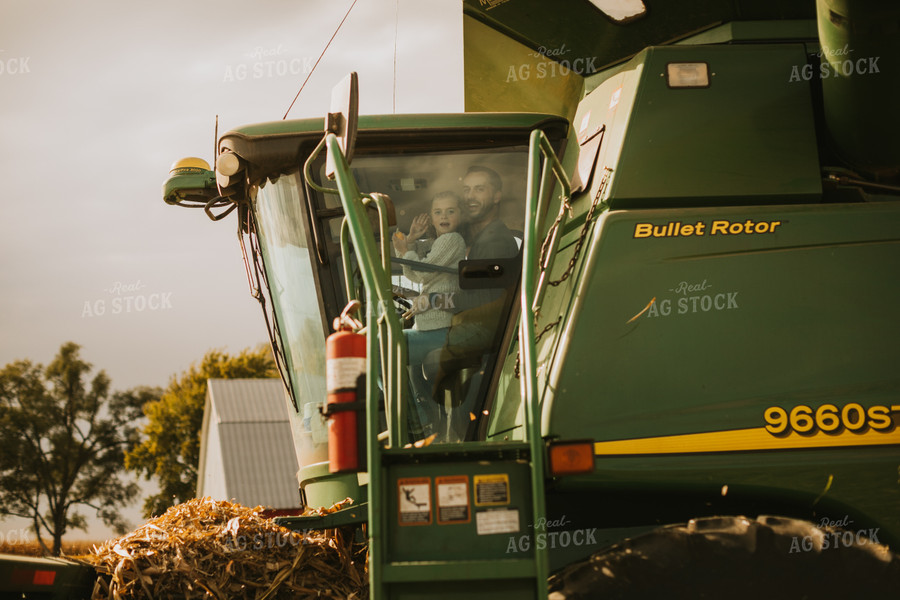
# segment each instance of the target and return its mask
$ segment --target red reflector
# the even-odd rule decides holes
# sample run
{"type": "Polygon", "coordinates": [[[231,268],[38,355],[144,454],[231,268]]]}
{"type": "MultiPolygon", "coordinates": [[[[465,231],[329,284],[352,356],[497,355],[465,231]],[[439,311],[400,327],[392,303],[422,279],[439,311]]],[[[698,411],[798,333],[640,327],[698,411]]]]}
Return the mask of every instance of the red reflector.
{"type": "Polygon", "coordinates": [[[549,447],[549,464],[551,476],[555,476],[590,473],[594,468],[593,441],[569,441],[567,442],[552,442],[549,447]]]}
{"type": "Polygon", "coordinates": [[[53,585],[55,581],[56,572],[51,570],[37,570],[16,568],[11,572],[9,583],[14,586],[42,585],[53,585]]]}
{"type": "Polygon", "coordinates": [[[34,572],[33,585],[53,585],[55,580],[56,575],[56,571],[38,570],[34,572]]]}

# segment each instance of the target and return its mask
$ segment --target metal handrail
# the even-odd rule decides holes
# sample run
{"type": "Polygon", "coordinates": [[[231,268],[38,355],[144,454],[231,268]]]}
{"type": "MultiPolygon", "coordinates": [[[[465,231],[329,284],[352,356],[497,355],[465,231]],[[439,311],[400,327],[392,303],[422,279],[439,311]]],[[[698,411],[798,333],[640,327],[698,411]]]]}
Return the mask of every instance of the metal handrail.
{"type": "Polygon", "coordinates": [[[343,273],[348,302],[358,299],[353,285],[352,268],[352,264],[350,260],[350,235],[349,222],[346,217],[342,221],[340,236],[340,242],[343,273]]]}
{"type": "MultiPolygon", "coordinates": [[[[532,496],[535,536],[546,533],[546,505],[544,489],[545,472],[544,463],[545,459],[541,425],[541,408],[538,396],[536,362],[535,320],[532,316],[532,310],[543,291],[545,277],[536,285],[536,272],[539,267],[544,275],[548,265],[539,265],[538,248],[539,228],[544,210],[544,201],[550,190],[549,173],[553,174],[562,187],[564,204],[570,194],[570,183],[545,134],[540,130],[534,130],[530,137],[527,187],[526,191],[527,211],[522,250],[523,256],[519,345],[522,356],[523,372],[522,377],[525,405],[525,423],[532,463],[532,496]],[[542,156],[545,166],[540,167],[542,156]]],[[[547,599],[548,555],[547,548],[535,545],[534,555],[537,583],[537,599],[547,599]]]]}
{"type": "MultiPolygon", "coordinates": [[[[406,425],[406,385],[401,385],[407,364],[406,347],[403,337],[399,316],[393,306],[393,296],[389,273],[389,251],[386,246],[388,237],[385,202],[376,195],[364,195],[360,193],[334,134],[327,134],[325,146],[335,165],[335,178],[343,206],[350,238],[356,251],[361,276],[367,292],[367,329],[370,333],[376,331],[374,324],[378,324],[377,329],[385,364],[382,369],[389,424],[389,443],[392,448],[401,447],[407,436],[406,425]],[[381,236],[381,249],[377,247],[366,212],[366,204],[374,203],[379,208],[381,236]]],[[[376,402],[379,395],[376,378],[370,377],[368,405],[369,415],[378,413],[376,402]]],[[[369,373],[377,373],[377,357],[369,354],[369,373]]],[[[370,436],[370,444],[378,434],[377,430],[374,436],[370,436]]]]}
{"type": "Polygon", "coordinates": [[[387,213],[387,206],[384,195],[379,193],[362,194],[363,204],[367,207],[373,205],[376,207],[379,218],[379,228],[380,254],[384,271],[390,276],[391,267],[390,243],[388,234],[389,230],[389,225],[387,213]]]}
{"type": "Polygon", "coordinates": [[[394,309],[390,274],[387,222],[384,201],[376,195],[364,195],[360,193],[335,135],[330,133],[325,136],[324,145],[335,166],[335,179],[345,214],[342,230],[342,250],[346,272],[349,261],[348,235],[355,249],[367,297],[366,332],[367,377],[366,408],[366,438],[369,497],[368,522],[370,581],[372,596],[379,596],[383,590],[379,567],[385,559],[387,529],[381,503],[386,493],[381,456],[380,424],[378,403],[380,391],[376,374],[381,372],[386,398],[388,426],[388,443],[393,448],[400,448],[407,435],[406,413],[407,385],[400,385],[407,367],[407,349],[397,313],[394,309]],[[366,205],[373,203],[378,209],[382,252],[377,252],[375,239],[366,213],[366,205]],[[385,366],[381,368],[381,356],[385,359],[385,366]]]}
{"type": "MultiPolygon", "coordinates": [[[[381,245],[380,249],[382,265],[386,272],[390,274],[391,260],[389,246],[386,233],[388,229],[387,207],[385,202],[380,194],[361,194],[362,201],[365,206],[374,205],[378,211],[381,235],[381,245]]],[[[352,265],[350,259],[350,233],[349,222],[346,216],[342,220],[340,236],[340,243],[342,254],[342,261],[344,281],[349,301],[356,300],[352,284],[352,265]]],[[[337,189],[332,189],[329,193],[339,194],[337,189]]]]}
{"type": "MultiPolygon", "coordinates": [[[[554,259],[559,245],[561,229],[570,214],[571,208],[568,202],[571,196],[571,184],[548,139],[540,129],[532,132],[529,151],[529,178],[536,177],[536,172],[532,174],[532,168],[536,169],[542,155],[545,159],[540,181],[540,190],[538,195],[536,208],[538,219],[541,219],[545,209],[544,205],[552,186],[549,174],[553,173],[562,188],[562,197],[559,213],[549,234],[551,239],[546,244],[540,262],[540,275],[530,308],[536,317],[540,311],[541,303],[548,282],[550,267],[554,259]]],[[[540,228],[541,223],[536,223],[536,227],[540,228]]]]}
{"type": "Polygon", "coordinates": [[[327,193],[336,194],[338,190],[331,188],[327,188],[316,183],[312,176],[311,166],[320,153],[325,148],[326,142],[326,138],[323,138],[317,145],[304,163],[303,170],[304,178],[307,184],[314,190],[321,193],[327,193]]]}

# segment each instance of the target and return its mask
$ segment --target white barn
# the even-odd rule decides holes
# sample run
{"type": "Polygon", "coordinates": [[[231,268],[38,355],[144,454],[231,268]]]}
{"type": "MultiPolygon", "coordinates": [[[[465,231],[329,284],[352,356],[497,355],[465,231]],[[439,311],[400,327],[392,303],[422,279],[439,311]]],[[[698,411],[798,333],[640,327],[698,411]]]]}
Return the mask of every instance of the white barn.
{"type": "Polygon", "coordinates": [[[209,379],[201,435],[200,460],[198,470],[197,496],[232,501],[251,507],[259,505],[281,514],[297,509],[300,503],[296,476],[298,465],[293,443],[282,382],[278,379],[209,379]]]}

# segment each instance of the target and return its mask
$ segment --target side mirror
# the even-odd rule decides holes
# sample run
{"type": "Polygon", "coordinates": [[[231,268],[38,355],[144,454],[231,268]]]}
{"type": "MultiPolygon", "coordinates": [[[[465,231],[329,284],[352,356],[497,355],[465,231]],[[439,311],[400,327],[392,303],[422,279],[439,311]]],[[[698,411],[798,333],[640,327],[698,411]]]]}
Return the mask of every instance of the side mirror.
{"type": "Polygon", "coordinates": [[[169,175],[163,186],[163,199],[167,204],[185,206],[205,206],[214,198],[218,196],[215,173],[211,169],[207,162],[199,158],[184,158],[173,163],[169,175]]]}
{"type": "MultiPolygon", "coordinates": [[[[352,72],[333,88],[330,112],[326,115],[325,126],[325,132],[336,134],[338,142],[348,164],[351,162],[354,150],[358,124],[358,78],[356,72],[352,72]]],[[[326,169],[325,173],[328,178],[333,178],[335,169],[330,156],[326,159],[326,169]]]]}

